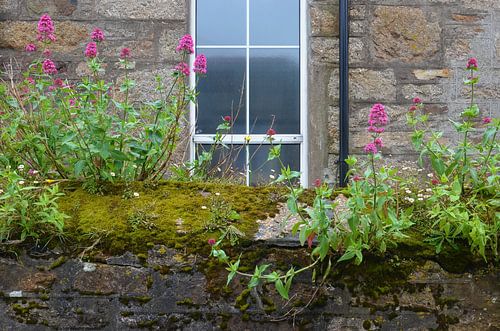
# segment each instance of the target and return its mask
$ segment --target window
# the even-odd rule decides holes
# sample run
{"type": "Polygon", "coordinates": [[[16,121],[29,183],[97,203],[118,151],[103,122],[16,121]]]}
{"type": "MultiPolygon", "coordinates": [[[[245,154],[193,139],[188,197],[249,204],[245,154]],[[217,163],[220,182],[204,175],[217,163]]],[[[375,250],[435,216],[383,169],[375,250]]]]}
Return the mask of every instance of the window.
{"type": "Polygon", "coordinates": [[[282,160],[292,168],[302,172],[301,183],[307,186],[307,148],[305,140],[307,123],[306,110],[306,60],[305,33],[305,0],[192,0],[192,28],[197,53],[206,55],[208,62],[208,73],[199,84],[198,109],[193,106],[191,112],[194,133],[190,157],[195,158],[200,151],[209,148],[214,139],[217,127],[225,116],[232,116],[232,129],[224,138],[224,143],[231,147],[214,157],[233,159],[232,168],[244,177],[247,184],[263,183],[279,173],[280,167],[277,162],[266,162],[270,145],[266,138],[266,132],[271,126],[276,130],[275,143],[282,145],[282,160]]]}

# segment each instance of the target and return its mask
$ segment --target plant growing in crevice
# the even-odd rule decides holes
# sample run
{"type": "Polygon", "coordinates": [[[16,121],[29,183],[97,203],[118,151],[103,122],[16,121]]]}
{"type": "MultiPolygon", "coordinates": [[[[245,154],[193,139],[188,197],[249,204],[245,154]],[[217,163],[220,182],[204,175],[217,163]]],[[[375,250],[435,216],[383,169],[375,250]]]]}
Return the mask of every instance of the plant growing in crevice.
{"type": "Polygon", "coordinates": [[[231,205],[222,198],[219,193],[215,193],[211,200],[210,209],[210,216],[205,227],[206,230],[211,232],[216,231],[220,231],[221,235],[221,238],[227,238],[233,246],[237,244],[239,239],[244,237],[246,235],[236,227],[236,222],[242,217],[233,209],[231,205]]]}
{"type": "MultiPolygon", "coordinates": [[[[248,288],[254,288],[261,282],[274,283],[276,290],[283,298],[288,299],[292,281],[296,274],[312,269],[314,280],[316,276],[316,266],[328,258],[328,265],[323,274],[324,281],[332,268],[332,256],[341,253],[336,262],[353,260],[357,265],[363,261],[363,251],[367,250],[385,252],[387,246],[396,244],[397,239],[402,238],[404,229],[411,225],[407,212],[398,214],[392,207],[392,202],[396,199],[390,185],[397,180],[396,170],[383,168],[376,170],[375,163],[381,156],[377,149],[383,147],[380,135],[384,130],[383,126],[387,123],[387,116],[383,105],[377,104],[371,108],[368,132],[373,133],[372,140],[365,148],[368,157],[369,165],[364,174],[364,179],[355,177],[350,188],[351,195],[346,206],[350,207],[347,212],[339,214],[336,209],[337,204],[330,201],[333,189],[319,180],[315,181],[315,198],[312,205],[304,207],[298,201],[304,189],[295,185],[301,173],[292,170],[281,161],[281,145],[274,145],[274,129],[267,132],[271,146],[267,160],[278,160],[281,166],[281,173],[274,183],[283,183],[288,189],[287,205],[290,213],[298,219],[292,230],[293,234],[297,234],[302,247],[306,243],[311,249],[311,264],[297,270],[293,267],[286,272],[268,271],[270,264],[257,265],[253,274],[239,271],[240,259],[232,261],[222,248],[223,238],[211,243],[211,255],[227,265],[229,283],[236,274],[250,278],[248,288]],[[313,242],[317,243],[313,249],[313,242]]],[[[352,157],[345,161],[352,167],[356,166],[357,160],[352,157]]],[[[353,168],[349,174],[357,170],[353,168]]]]}
{"type": "MultiPolygon", "coordinates": [[[[73,84],[58,77],[57,65],[50,59],[50,47],[55,40],[54,24],[48,15],[43,15],[38,24],[41,58],[34,60],[24,74],[24,79],[19,82],[15,79],[14,68],[8,70],[9,82],[0,83],[0,122],[0,150],[3,154],[2,163],[7,164],[23,163],[36,170],[45,178],[77,179],[87,182],[86,187],[95,192],[102,191],[101,187],[104,182],[143,180],[155,181],[163,177],[172,165],[173,156],[185,125],[185,115],[189,104],[196,101],[196,89],[189,86],[187,79],[190,74],[198,75],[196,80],[207,72],[206,58],[201,54],[196,57],[194,67],[190,68],[186,63],[193,52],[192,38],[187,34],[180,41],[177,49],[182,61],[174,68],[171,81],[167,87],[162,77],[157,77],[158,99],[146,102],[133,101],[131,95],[135,87],[135,82],[128,73],[134,66],[130,49],[124,47],[119,56],[119,68],[124,69],[124,77],[119,87],[104,80],[104,59],[98,54],[105,39],[104,33],[99,29],[92,31],[84,52],[88,69],[88,76],[73,84]]],[[[30,44],[25,48],[33,55],[39,47],[30,44]]]]}
{"type": "Polygon", "coordinates": [[[498,188],[500,184],[499,167],[499,145],[497,137],[500,126],[500,119],[485,116],[479,124],[480,109],[475,102],[475,88],[479,81],[478,70],[478,61],[474,58],[470,58],[466,66],[467,76],[463,83],[470,88],[470,103],[461,114],[461,121],[450,121],[462,141],[456,146],[441,143],[442,132],[432,132],[427,124],[429,117],[424,113],[424,106],[420,99],[416,98],[407,116],[407,122],[414,130],[412,137],[413,145],[420,154],[420,163],[426,155],[436,176],[432,180],[432,195],[427,201],[428,210],[426,214],[432,220],[430,241],[434,244],[438,254],[446,243],[456,248],[456,240],[465,239],[469,244],[472,252],[479,254],[486,260],[490,254],[498,258],[498,243],[500,227],[500,214],[498,210],[500,203],[498,188]],[[480,141],[476,143],[470,138],[479,131],[483,131],[480,141]]]}

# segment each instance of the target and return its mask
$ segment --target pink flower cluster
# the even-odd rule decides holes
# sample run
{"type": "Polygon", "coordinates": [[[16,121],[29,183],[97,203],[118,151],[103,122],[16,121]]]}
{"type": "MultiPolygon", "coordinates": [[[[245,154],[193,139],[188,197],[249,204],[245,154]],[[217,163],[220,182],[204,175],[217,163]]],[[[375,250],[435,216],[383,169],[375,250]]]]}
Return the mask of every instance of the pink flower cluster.
{"type": "Polygon", "coordinates": [[[467,65],[466,67],[467,69],[471,69],[473,70],[478,68],[478,62],[476,58],[471,58],[467,61],[467,65]]]}
{"type": "Polygon", "coordinates": [[[418,97],[414,97],[412,101],[413,101],[413,105],[411,106],[410,106],[409,110],[410,112],[414,112],[419,108],[417,107],[422,107],[422,99],[418,97]]]}
{"type": "Polygon", "coordinates": [[[122,59],[128,59],[130,57],[131,53],[130,49],[125,47],[121,50],[119,58],[120,57],[122,59]]]}
{"type": "Polygon", "coordinates": [[[35,52],[37,49],[36,45],[32,44],[34,43],[29,43],[31,44],[26,45],[25,50],[27,52],[35,52]]]}
{"type": "Polygon", "coordinates": [[[57,69],[54,62],[53,61],[49,59],[45,59],[42,64],[42,69],[45,74],[49,74],[49,75],[53,74],[57,74],[57,69]]]}
{"type": "Polygon", "coordinates": [[[484,124],[488,124],[492,122],[492,118],[490,117],[484,117],[482,121],[484,124]]]}
{"type": "Polygon", "coordinates": [[[91,39],[95,42],[101,42],[105,40],[104,34],[102,30],[98,28],[95,28],[92,32],[90,36],[91,36],[91,39]]]}
{"type": "Polygon", "coordinates": [[[192,38],[191,35],[187,34],[180,39],[177,48],[176,46],[176,51],[179,52],[185,52],[188,54],[193,54],[194,52],[194,43],[192,38]]]}
{"type": "Polygon", "coordinates": [[[42,15],[38,23],[38,33],[37,38],[39,41],[46,42],[44,41],[52,42],[56,40],[56,38],[54,34],[54,30],[55,31],[53,22],[50,16],[46,14],[45,14],[43,15],[42,15]]]}
{"type": "Polygon", "coordinates": [[[369,125],[368,130],[372,135],[373,141],[367,144],[364,148],[364,152],[368,154],[376,154],[379,149],[383,147],[383,142],[379,135],[385,131],[384,127],[388,122],[388,116],[385,110],[384,105],[378,103],[374,105],[370,110],[368,123],[369,125]]]}
{"type": "Polygon", "coordinates": [[[197,56],[194,62],[193,72],[200,74],[206,74],[207,72],[207,60],[205,55],[201,54],[197,56]]]}
{"type": "Polygon", "coordinates": [[[89,42],[87,45],[84,53],[86,58],[94,58],[97,56],[98,52],[97,50],[97,46],[96,42],[89,42]]]}
{"type": "Polygon", "coordinates": [[[176,65],[175,70],[182,74],[189,77],[190,71],[188,64],[184,62],[180,62],[180,63],[176,65]]]}
{"type": "Polygon", "coordinates": [[[382,127],[386,125],[388,121],[388,117],[385,111],[385,107],[381,104],[377,104],[373,105],[370,111],[368,123],[369,125],[368,130],[369,132],[378,133],[383,133],[385,129],[382,127]]]}

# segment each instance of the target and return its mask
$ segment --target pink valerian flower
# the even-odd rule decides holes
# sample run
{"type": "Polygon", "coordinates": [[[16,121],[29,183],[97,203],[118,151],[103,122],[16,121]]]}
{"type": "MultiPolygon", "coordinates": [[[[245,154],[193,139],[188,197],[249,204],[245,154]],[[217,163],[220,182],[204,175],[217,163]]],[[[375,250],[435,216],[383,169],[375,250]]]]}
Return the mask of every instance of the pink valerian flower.
{"type": "Polygon", "coordinates": [[[122,49],[120,53],[120,56],[118,56],[122,59],[125,59],[129,58],[131,54],[130,49],[125,47],[125,48],[122,49]]]}
{"type": "Polygon", "coordinates": [[[412,100],[414,104],[418,104],[422,103],[422,99],[418,97],[414,97],[416,98],[412,98],[414,99],[412,100]]]}
{"type": "Polygon", "coordinates": [[[194,43],[192,38],[191,35],[187,34],[180,39],[177,48],[176,46],[176,51],[179,52],[186,52],[189,54],[193,54],[194,52],[194,43]]]}
{"type": "Polygon", "coordinates": [[[478,67],[478,62],[476,58],[471,58],[467,61],[467,65],[466,68],[469,69],[477,69],[478,67]]]}
{"type": "Polygon", "coordinates": [[[50,92],[54,91],[57,87],[52,85],[53,86],[49,86],[48,89],[49,93],[50,92]]]}
{"type": "Polygon", "coordinates": [[[194,62],[194,65],[193,70],[195,73],[202,74],[206,74],[207,72],[207,60],[205,55],[201,54],[197,56],[194,62]]]}
{"type": "Polygon", "coordinates": [[[64,85],[63,80],[59,78],[58,78],[54,80],[54,86],[59,87],[63,87],[64,85]]]}
{"type": "Polygon", "coordinates": [[[28,83],[34,85],[35,84],[35,80],[31,77],[28,77],[27,79],[28,83]]]}
{"type": "Polygon", "coordinates": [[[48,49],[46,49],[41,53],[46,57],[51,57],[52,55],[52,51],[48,49]]]}
{"type": "Polygon", "coordinates": [[[207,239],[209,240],[207,241],[210,246],[214,246],[216,244],[216,240],[213,238],[209,238],[211,239],[207,239]]]}
{"type": "Polygon", "coordinates": [[[53,22],[50,16],[46,14],[45,14],[40,17],[40,19],[38,23],[38,34],[37,39],[40,41],[55,41],[55,37],[54,32],[55,31],[53,22]]]}
{"type": "Polygon", "coordinates": [[[190,74],[190,70],[188,64],[184,62],[180,62],[180,63],[176,65],[175,70],[180,73],[186,76],[189,76],[190,74]]]}
{"type": "Polygon", "coordinates": [[[91,38],[94,42],[101,42],[105,39],[104,34],[102,30],[98,28],[95,28],[92,32],[90,36],[91,38]]]}
{"type": "Polygon", "coordinates": [[[368,143],[364,148],[364,152],[368,154],[376,154],[378,152],[377,147],[375,144],[376,143],[368,143]]]}
{"type": "Polygon", "coordinates": [[[369,118],[368,122],[370,126],[375,126],[379,125],[382,126],[386,125],[388,121],[388,117],[385,111],[385,107],[381,104],[374,104],[370,110],[369,118]]]}
{"type": "Polygon", "coordinates": [[[45,59],[42,64],[42,69],[45,74],[57,74],[57,69],[54,62],[53,61],[49,59],[45,59]]]}
{"type": "Polygon", "coordinates": [[[231,116],[224,116],[224,118],[223,118],[225,122],[231,122],[231,116]]]}
{"type": "Polygon", "coordinates": [[[362,179],[359,175],[355,175],[354,177],[353,175],[353,181],[357,182],[362,180],[362,179]]]}
{"type": "Polygon", "coordinates": [[[34,176],[39,173],[38,172],[38,171],[34,169],[30,169],[28,172],[28,175],[30,176],[34,176]]]}
{"type": "Polygon", "coordinates": [[[270,136],[272,136],[276,134],[276,130],[272,128],[269,128],[267,131],[267,135],[270,136]]]}
{"type": "Polygon", "coordinates": [[[368,128],[368,132],[376,133],[379,134],[384,132],[385,130],[384,128],[380,128],[373,126],[369,126],[368,128]]]}
{"type": "Polygon", "coordinates": [[[435,178],[431,180],[431,182],[433,185],[437,185],[441,182],[437,179],[435,178]]]}
{"type": "Polygon", "coordinates": [[[86,58],[94,58],[97,56],[98,52],[97,50],[97,46],[95,42],[89,42],[87,45],[84,53],[86,58]]]}
{"type": "Polygon", "coordinates": [[[484,117],[482,120],[482,121],[484,124],[488,124],[492,122],[492,118],[490,117],[484,117]]]}
{"type": "Polygon", "coordinates": [[[26,44],[25,51],[28,52],[35,52],[37,49],[36,45],[32,43],[31,43],[27,45],[26,44]]]}
{"type": "Polygon", "coordinates": [[[382,139],[377,137],[378,138],[375,138],[374,142],[373,142],[377,148],[381,148],[383,147],[383,143],[382,139]]]}
{"type": "Polygon", "coordinates": [[[69,105],[71,106],[75,106],[76,101],[74,100],[76,99],[69,99],[69,105]]]}
{"type": "Polygon", "coordinates": [[[412,105],[411,107],[410,105],[409,111],[412,112],[416,111],[417,109],[418,108],[414,105],[412,105]]]}
{"type": "Polygon", "coordinates": [[[321,179],[317,178],[314,180],[314,181],[313,185],[318,188],[322,185],[321,179]]]}

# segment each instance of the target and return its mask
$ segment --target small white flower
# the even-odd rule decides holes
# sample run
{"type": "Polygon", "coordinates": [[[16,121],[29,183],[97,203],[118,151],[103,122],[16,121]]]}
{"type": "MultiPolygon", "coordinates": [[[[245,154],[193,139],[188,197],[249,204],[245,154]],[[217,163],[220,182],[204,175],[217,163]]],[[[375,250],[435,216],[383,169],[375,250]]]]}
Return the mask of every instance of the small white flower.
{"type": "Polygon", "coordinates": [[[272,170],[270,171],[274,173],[276,171],[274,169],[270,169],[272,170]]]}
{"type": "Polygon", "coordinates": [[[270,180],[271,179],[275,179],[275,176],[271,174],[272,175],[269,175],[270,180]]]}
{"type": "Polygon", "coordinates": [[[23,170],[25,166],[22,164],[20,164],[17,168],[17,169],[22,171],[23,170]]]}
{"type": "Polygon", "coordinates": [[[423,194],[419,193],[418,195],[417,193],[417,197],[421,198],[422,196],[423,198],[423,194]]]}
{"type": "Polygon", "coordinates": [[[428,188],[424,191],[428,192],[432,192],[432,189],[430,188],[428,188]]]}
{"type": "Polygon", "coordinates": [[[114,172],[110,172],[110,176],[113,177],[117,176],[116,175],[114,172]]]}
{"type": "Polygon", "coordinates": [[[37,181],[33,181],[33,184],[39,184],[41,182],[37,181]]]}
{"type": "Polygon", "coordinates": [[[218,192],[215,193],[216,196],[220,196],[220,193],[218,192]]]}
{"type": "Polygon", "coordinates": [[[412,191],[408,189],[405,191],[407,194],[411,194],[412,192],[412,191]]]}
{"type": "Polygon", "coordinates": [[[411,203],[413,203],[415,200],[412,198],[410,198],[407,200],[411,203]]]}
{"type": "Polygon", "coordinates": [[[26,182],[22,180],[17,183],[20,185],[24,185],[25,183],[26,182]]]}
{"type": "Polygon", "coordinates": [[[3,194],[4,192],[4,190],[2,189],[0,189],[0,194],[3,194]]]}
{"type": "Polygon", "coordinates": [[[207,208],[207,207],[203,205],[202,207],[201,205],[201,209],[206,210],[207,208]]]}
{"type": "Polygon", "coordinates": [[[421,168],[416,171],[421,172],[425,169],[421,169],[421,168]]]}
{"type": "Polygon", "coordinates": [[[137,165],[136,166],[135,164],[131,166],[135,169],[137,169],[137,165]]]}
{"type": "Polygon", "coordinates": [[[217,167],[217,171],[220,172],[223,170],[219,167],[217,167]]]}
{"type": "Polygon", "coordinates": [[[421,197],[420,197],[416,200],[421,201],[425,200],[421,197]]]}
{"type": "Polygon", "coordinates": [[[429,173],[428,175],[427,173],[427,177],[432,178],[434,177],[433,173],[429,173]]]}
{"type": "Polygon", "coordinates": [[[138,192],[134,192],[133,195],[135,197],[139,197],[139,193],[138,192]]]}

